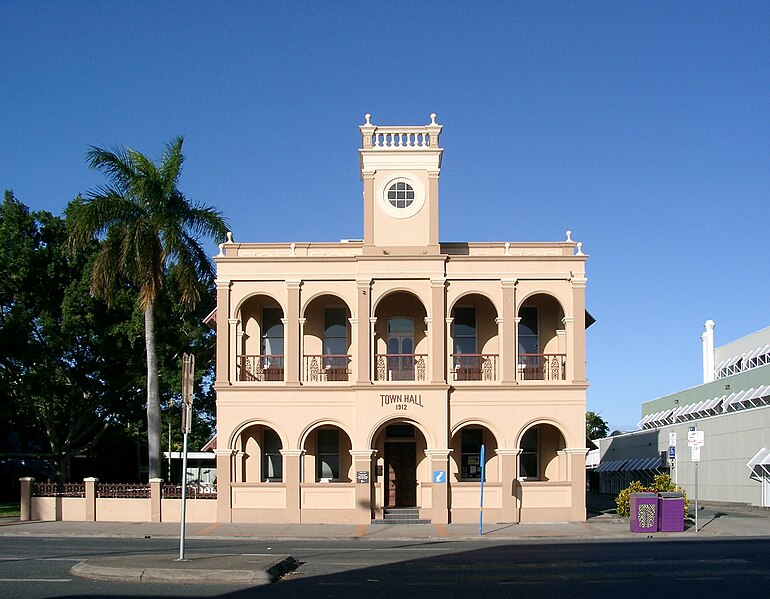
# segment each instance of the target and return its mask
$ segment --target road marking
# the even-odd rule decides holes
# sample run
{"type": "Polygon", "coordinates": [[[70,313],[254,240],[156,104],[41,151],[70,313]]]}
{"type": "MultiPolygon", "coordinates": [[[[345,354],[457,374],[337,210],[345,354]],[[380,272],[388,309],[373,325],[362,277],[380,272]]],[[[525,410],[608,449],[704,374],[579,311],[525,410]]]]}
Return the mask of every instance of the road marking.
{"type": "Polygon", "coordinates": [[[0,578],[0,582],[14,582],[12,583],[27,582],[71,582],[71,579],[56,579],[34,578],[0,578]]]}
{"type": "Polygon", "coordinates": [[[207,535],[220,526],[220,523],[214,523],[196,532],[195,534],[200,535],[207,535]]]}

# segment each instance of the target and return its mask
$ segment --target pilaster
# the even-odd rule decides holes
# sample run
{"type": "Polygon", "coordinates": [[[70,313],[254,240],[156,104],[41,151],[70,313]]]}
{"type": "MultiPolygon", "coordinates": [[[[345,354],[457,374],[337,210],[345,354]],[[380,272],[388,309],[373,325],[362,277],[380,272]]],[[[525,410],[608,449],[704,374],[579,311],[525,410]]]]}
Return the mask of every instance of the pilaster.
{"type": "Polygon", "coordinates": [[[500,472],[503,490],[501,517],[502,522],[518,523],[520,520],[520,507],[517,489],[517,484],[519,465],[519,456],[522,450],[518,449],[498,449],[494,452],[499,456],[501,468],[500,472]]]}
{"type": "Polygon", "coordinates": [[[430,460],[430,475],[433,482],[431,489],[432,493],[431,501],[432,505],[431,512],[431,521],[435,524],[445,524],[449,522],[449,483],[448,479],[449,469],[448,459],[451,449],[426,449],[425,454],[430,460]],[[435,481],[435,472],[444,472],[443,483],[435,481]]]}
{"type": "MultiPolygon", "coordinates": [[[[502,292],[503,300],[501,321],[502,319],[502,332],[500,336],[500,367],[501,369],[500,378],[502,382],[510,384],[515,382],[516,378],[516,361],[517,341],[516,337],[517,331],[515,292],[516,280],[504,280],[502,283],[502,292]]],[[[499,321],[497,326],[501,327],[499,321]]]]}
{"type": "Polygon", "coordinates": [[[446,361],[444,357],[447,353],[446,344],[445,327],[441,325],[442,321],[446,316],[446,279],[431,279],[431,323],[429,327],[429,337],[431,382],[436,383],[446,382],[446,361]]]}
{"type": "Polygon", "coordinates": [[[288,522],[297,523],[301,522],[300,510],[301,500],[300,487],[302,467],[302,460],[306,450],[282,450],[279,451],[283,457],[283,479],[286,490],[286,514],[288,522]]]}
{"type": "Polygon", "coordinates": [[[350,450],[356,475],[355,481],[356,485],[355,490],[356,511],[355,522],[361,524],[367,524],[371,522],[372,516],[372,497],[374,486],[374,482],[372,474],[372,458],[375,452],[369,448],[365,450],[350,450]],[[366,480],[362,480],[364,475],[359,480],[359,473],[366,473],[366,480]]]}
{"type": "Polygon", "coordinates": [[[227,377],[227,381],[230,385],[231,383],[238,380],[238,357],[242,351],[242,332],[238,334],[238,330],[239,319],[235,318],[231,318],[227,320],[228,328],[228,336],[224,338],[227,342],[228,349],[227,368],[228,372],[227,377]]]}
{"type": "Polygon", "coordinates": [[[574,319],[571,336],[568,328],[567,331],[567,339],[571,346],[573,358],[569,361],[573,363],[574,371],[572,382],[576,384],[585,384],[586,380],[585,363],[586,365],[585,342],[585,290],[587,279],[583,277],[574,277],[572,280],[573,294],[573,309],[572,316],[574,319]]]}
{"type": "Polygon", "coordinates": [[[297,280],[291,281],[286,282],[288,292],[286,321],[285,326],[284,345],[285,380],[288,386],[299,385],[299,343],[300,293],[301,281],[297,280]]]}
{"type": "Polygon", "coordinates": [[[230,369],[230,361],[235,362],[235,356],[230,357],[230,345],[235,342],[230,340],[229,333],[230,290],[231,286],[229,281],[216,281],[216,288],[217,303],[216,332],[217,339],[216,352],[216,384],[221,386],[231,384],[232,380],[229,375],[230,369]]]}
{"type": "Polygon", "coordinates": [[[357,302],[356,309],[357,313],[356,344],[354,359],[355,379],[358,384],[365,384],[371,381],[370,375],[373,350],[369,320],[371,297],[371,278],[370,279],[356,280],[357,292],[357,302]]]}
{"type": "Polygon", "coordinates": [[[85,521],[89,521],[91,522],[96,521],[96,486],[99,481],[97,478],[91,477],[84,478],[85,496],[85,521]]]}
{"type": "Polygon", "coordinates": [[[232,515],[231,504],[231,483],[233,479],[233,450],[229,449],[215,449],[217,473],[217,498],[216,500],[217,522],[231,522],[232,515]]]}

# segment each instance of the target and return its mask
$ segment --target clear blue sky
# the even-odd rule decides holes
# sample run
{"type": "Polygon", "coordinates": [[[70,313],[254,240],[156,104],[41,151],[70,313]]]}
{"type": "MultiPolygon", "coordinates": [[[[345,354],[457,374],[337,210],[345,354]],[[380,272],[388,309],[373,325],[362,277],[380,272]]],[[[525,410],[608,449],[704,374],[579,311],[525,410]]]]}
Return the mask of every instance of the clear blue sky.
{"type": "Polygon", "coordinates": [[[103,181],[82,159],[89,145],[128,145],[154,157],[174,135],[184,134],[187,160],[180,187],[193,199],[218,206],[230,220],[237,241],[313,241],[362,236],[361,185],[358,172],[359,125],[369,111],[375,124],[425,124],[433,111],[442,125],[441,240],[560,241],[569,228],[588,254],[588,308],[598,321],[588,332],[588,408],[600,412],[613,428],[633,429],[640,416],[640,403],[701,382],[700,334],[704,320],[715,319],[718,345],[770,324],[767,254],[770,207],[770,2],[386,2],[4,2],[0,8],[0,184],[32,208],[61,213],[69,200],[103,181]]]}

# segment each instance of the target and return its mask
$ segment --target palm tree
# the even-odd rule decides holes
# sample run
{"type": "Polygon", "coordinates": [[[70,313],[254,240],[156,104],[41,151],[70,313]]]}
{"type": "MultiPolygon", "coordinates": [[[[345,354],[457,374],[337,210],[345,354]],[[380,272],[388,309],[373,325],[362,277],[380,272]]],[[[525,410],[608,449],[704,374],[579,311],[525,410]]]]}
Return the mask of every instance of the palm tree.
{"type": "Polygon", "coordinates": [[[168,144],[158,164],[131,148],[109,150],[93,147],[85,154],[90,167],[103,173],[109,179],[109,183],[73,201],[67,211],[69,242],[73,247],[86,245],[96,238],[103,240],[92,270],[91,291],[111,305],[118,285],[127,281],[138,289],[138,305],[144,316],[147,370],[147,411],[149,466],[149,478],[159,478],[161,474],[160,402],[155,340],[156,304],[172,263],[182,305],[192,309],[200,298],[205,281],[212,281],[214,274],[213,265],[197,240],[202,236],[224,241],[227,225],[223,216],[213,208],[191,203],[177,187],[184,159],[182,152],[183,137],[179,136],[168,144]]]}

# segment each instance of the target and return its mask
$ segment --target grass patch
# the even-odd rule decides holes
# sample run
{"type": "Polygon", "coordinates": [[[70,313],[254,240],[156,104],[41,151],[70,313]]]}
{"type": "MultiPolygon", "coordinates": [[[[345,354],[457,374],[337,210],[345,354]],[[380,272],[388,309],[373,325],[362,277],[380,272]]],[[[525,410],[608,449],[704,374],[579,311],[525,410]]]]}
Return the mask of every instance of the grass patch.
{"type": "Polygon", "coordinates": [[[14,516],[18,517],[20,514],[20,507],[18,502],[0,502],[0,517],[10,517],[14,516]]]}

